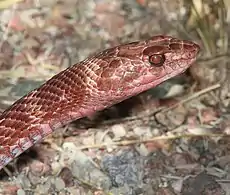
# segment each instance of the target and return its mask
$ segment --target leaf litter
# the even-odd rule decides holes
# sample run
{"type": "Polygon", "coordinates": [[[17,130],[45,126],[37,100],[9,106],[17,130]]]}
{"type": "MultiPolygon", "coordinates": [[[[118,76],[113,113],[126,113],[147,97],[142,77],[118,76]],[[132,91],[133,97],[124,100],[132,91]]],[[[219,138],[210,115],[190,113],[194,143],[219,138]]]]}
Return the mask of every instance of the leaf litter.
{"type": "Polygon", "coordinates": [[[225,1],[211,1],[209,5],[204,1],[172,1],[167,4],[163,1],[114,1],[104,0],[96,1],[92,0],[84,1],[73,0],[67,1],[18,1],[14,0],[0,2],[1,13],[1,35],[0,73],[1,77],[0,94],[0,103],[2,111],[17,99],[39,85],[52,76],[71,65],[102,49],[124,42],[147,38],[154,34],[165,33],[193,39],[204,46],[203,54],[196,64],[189,70],[190,78],[186,73],[174,81],[168,81],[157,89],[147,92],[106,110],[58,129],[55,133],[22,155],[13,163],[7,167],[13,176],[9,178],[2,170],[0,186],[0,194],[131,194],[199,194],[203,193],[210,194],[229,193],[229,136],[229,117],[228,112],[229,98],[228,63],[226,59],[227,47],[226,23],[225,12],[229,6],[225,1]],[[222,60],[209,59],[215,56],[222,55],[222,60]],[[209,29],[210,38],[207,38],[207,29],[209,29]],[[210,9],[210,5],[214,5],[216,9],[210,9]],[[171,24],[178,24],[176,29],[171,24]]]}

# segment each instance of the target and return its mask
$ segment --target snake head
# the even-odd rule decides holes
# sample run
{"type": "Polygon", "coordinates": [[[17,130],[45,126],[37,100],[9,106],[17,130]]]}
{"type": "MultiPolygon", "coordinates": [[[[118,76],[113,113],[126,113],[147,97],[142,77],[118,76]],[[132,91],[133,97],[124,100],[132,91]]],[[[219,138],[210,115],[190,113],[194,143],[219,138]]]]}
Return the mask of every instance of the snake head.
{"type": "Polygon", "coordinates": [[[154,87],[164,81],[185,71],[195,60],[200,49],[200,47],[195,43],[191,41],[180,40],[169,36],[160,36],[155,36],[145,41],[131,43],[115,47],[104,51],[97,56],[94,64],[100,64],[95,72],[98,76],[97,81],[97,86],[101,91],[105,91],[109,94],[116,94],[117,97],[132,96],[150,88],[154,87]]]}

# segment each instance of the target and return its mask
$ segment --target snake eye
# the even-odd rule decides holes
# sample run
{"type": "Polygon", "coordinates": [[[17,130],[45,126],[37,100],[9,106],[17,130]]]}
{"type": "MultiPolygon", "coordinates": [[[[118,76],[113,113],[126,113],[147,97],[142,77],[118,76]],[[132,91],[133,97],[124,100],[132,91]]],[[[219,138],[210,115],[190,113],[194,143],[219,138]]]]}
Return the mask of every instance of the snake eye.
{"type": "Polygon", "coordinates": [[[158,66],[162,66],[165,61],[165,56],[161,54],[155,54],[150,56],[149,57],[149,61],[151,65],[158,66]]]}

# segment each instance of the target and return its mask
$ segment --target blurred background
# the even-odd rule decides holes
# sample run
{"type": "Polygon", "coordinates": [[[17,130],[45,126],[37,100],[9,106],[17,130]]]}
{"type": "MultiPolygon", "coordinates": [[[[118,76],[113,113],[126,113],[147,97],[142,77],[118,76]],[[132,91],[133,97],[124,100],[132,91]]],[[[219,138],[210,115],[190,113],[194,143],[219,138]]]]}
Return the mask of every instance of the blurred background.
{"type": "Polygon", "coordinates": [[[211,195],[230,194],[230,146],[229,142],[230,124],[230,67],[229,44],[230,0],[224,0],[83,0],[0,0],[0,111],[2,112],[15,101],[53,76],[68,67],[104,49],[123,43],[147,39],[152,36],[160,34],[170,35],[183,39],[192,40],[201,46],[201,50],[198,60],[183,74],[169,80],[157,87],[105,110],[83,119],[71,123],[61,128],[11,163],[0,174],[0,194],[16,194],[20,195],[41,194],[91,194],[100,195],[104,194],[153,195],[200,195],[211,195]]]}

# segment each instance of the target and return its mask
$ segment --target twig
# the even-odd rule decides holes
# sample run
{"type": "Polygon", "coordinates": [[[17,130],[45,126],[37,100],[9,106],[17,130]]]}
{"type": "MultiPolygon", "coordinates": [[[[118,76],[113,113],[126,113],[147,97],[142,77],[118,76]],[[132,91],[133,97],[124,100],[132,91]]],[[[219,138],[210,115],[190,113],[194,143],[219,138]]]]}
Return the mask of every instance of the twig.
{"type": "Polygon", "coordinates": [[[179,102],[173,105],[168,108],[163,109],[159,112],[166,112],[175,108],[180,105],[192,100],[202,95],[211,91],[215,89],[220,88],[221,85],[220,84],[217,84],[213,85],[202,90],[198,92],[193,94],[187,98],[182,100],[179,102]]]}
{"type": "Polygon", "coordinates": [[[195,93],[189,97],[180,101],[181,102],[176,103],[170,107],[167,108],[163,107],[157,108],[156,110],[146,113],[141,114],[137,116],[132,116],[121,119],[118,120],[118,119],[107,121],[109,122],[104,122],[103,125],[110,125],[116,123],[120,123],[128,121],[132,121],[155,115],[161,112],[166,112],[175,108],[180,105],[190,101],[198,97],[215,89],[220,88],[221,85],[219,84],[215,84],[200,91],[195,93]]]}
{"type": "Polygon", "coordinates": [[[7,167],[3,167],[4,172],[11,178],[12,178],[13,174],[12,173],[7,167]]]}
{"type": "Polygon", "coordinates": [[[225,134],[213,134],[206,133],[202,134],[192,134],[174,135],[170,135],[164,136],[166,135],[154,137],[149,139],[142,139],[128,140],[116,142],[109,143],[104,143],[91,145],[79,146],[78,149],[80,150],[87,149],[98,148],[102,148],[110,146],[125,146],[130,145],[143,143],[156,141],[157,140],[169,140],[183,138],[188,137],[186,138],[193,137],[197,137],[204,136],[213,137],[222,136],[225,134]]]}

